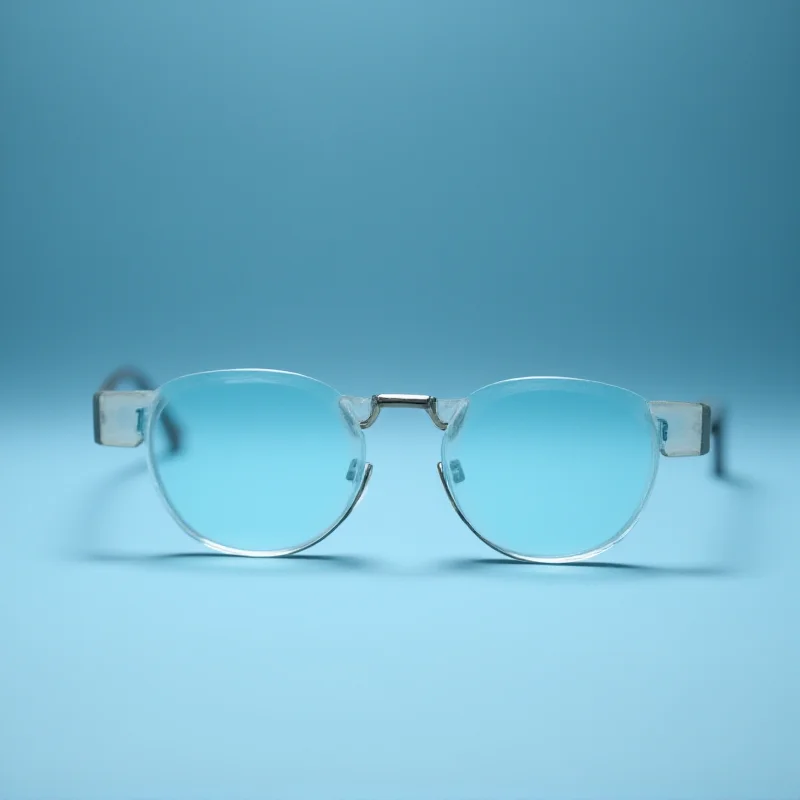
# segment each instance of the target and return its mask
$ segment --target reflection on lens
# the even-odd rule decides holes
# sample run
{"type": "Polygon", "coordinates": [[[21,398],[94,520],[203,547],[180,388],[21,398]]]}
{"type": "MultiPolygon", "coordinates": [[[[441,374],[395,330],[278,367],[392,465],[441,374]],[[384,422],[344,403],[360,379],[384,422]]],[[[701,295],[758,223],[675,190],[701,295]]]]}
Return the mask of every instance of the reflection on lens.
{"type": "Polygon", "coordinates": [[[448,428],[442,446],[443,473],[458,508],[481,538],[506,553],[533,559],[561,559],[594,553],[617,540],[633,525],[648,495],[655,476],[658,453],[654,426],[646,400],[631,392],[606,384],[562,378],[524,378],[492,384],[472,394],[461,418],[448,428]]]}
{"type": "Polygon", "coordinates": [[[158,406],[148,428],[155,434],[159,415],[167,408],[182,430],[179,452],[171,454],[158,445],[158,436],[150,437],[150,461],[163,494],[178,521],[192,533],[210,544],[237,551],[277,554],[306,547],[326,534],[351,507],[364,477],[365,445],[362,431],[341,411],[338,392],[317,380],[295,374],[265,370],[231,370],[190,375],[168,383],[160,390],[158,406]]]}

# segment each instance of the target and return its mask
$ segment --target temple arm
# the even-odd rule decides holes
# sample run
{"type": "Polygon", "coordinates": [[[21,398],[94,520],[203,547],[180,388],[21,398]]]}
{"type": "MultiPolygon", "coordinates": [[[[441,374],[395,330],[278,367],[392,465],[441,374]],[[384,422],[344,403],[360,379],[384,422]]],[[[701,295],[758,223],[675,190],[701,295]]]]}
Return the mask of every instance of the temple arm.
{"type": "MultiPolygon", "coordinates": [[[[144,434],[141,422],[143,418],[142,413],[150,407],[155,397],[155,385],[143,371],[132,367],[121,367],[108,376],[94,395],[93,408],[95,441],[99,444],[118,446],[137,446],[143,440],[144,434]],[[127,383],[135,385],[134,391],[118,391],[118,387],[127,383]]],[[[169,444],[170,452],[176,452],[181,448],[181,430],[168,411],[163,411],[159,417],[169,444]]]]}

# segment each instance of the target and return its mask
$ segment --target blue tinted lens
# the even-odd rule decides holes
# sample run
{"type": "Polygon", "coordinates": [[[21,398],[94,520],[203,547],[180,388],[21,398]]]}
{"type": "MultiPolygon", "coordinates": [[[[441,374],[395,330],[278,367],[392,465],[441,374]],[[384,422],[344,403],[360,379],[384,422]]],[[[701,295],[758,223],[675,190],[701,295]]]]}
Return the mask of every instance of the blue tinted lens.
{"type": "Polygon", "coordinates": [[[631,527],[644,504],[655,476],[658,452],[654,425],[645,399],[617,387],[588,381],[554,378],[525,378],[489,385],[470,396],[464,410],[450,425],[443,440],[442,457],[444,475],[459,510],[482,538],[505,552],[530,558],[557,559],[591,553],[616,540],[631,527]]]}
{"type": "Polygon", "coordinates": [[[169,453],[151,436],[151,463],[163,494],[176,517],[193,534],[213,544],[240,551],[275,552],[298,549],[323,537],[346,514],[356,497],[364,476],[365,446],[363,433],[340,408],[341,397],[334,389],[309,377],[265,370],[234,370],[190,375],[168,383],[160,389],[158,406],[148,430],[155,431],[159,414],[166,409],[181,430],[181,443],[177,453],[169,453]]]}

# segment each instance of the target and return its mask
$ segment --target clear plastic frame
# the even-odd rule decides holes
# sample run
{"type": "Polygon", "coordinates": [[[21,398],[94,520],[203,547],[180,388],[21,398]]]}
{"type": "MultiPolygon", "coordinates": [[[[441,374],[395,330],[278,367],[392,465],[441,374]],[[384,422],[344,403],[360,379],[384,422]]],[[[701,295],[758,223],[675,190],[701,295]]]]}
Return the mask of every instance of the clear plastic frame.
{"type": "Polygon", "coordinates": [[[447,497],[462,521],[487,545],[515,559],[560,564],[590,558],[619,542],[637,522],[655,482],[659,457],[704,456],[715,446],[714,474],[722,476],[721,417],[700,402],[649,401],[631,391],[600,382],[574,378],[525,377],[487,385],[462,398],[440,399],[429,395],[377,394],[367,397],[344,395],[319,380],[296,373],[264,369],[220,370],[181,376],[156,388],[140,370],[123,368],[110,375],[94,396],[94,434],[97,444],[120,447],[146,445],[150,470],[170,514],[185,532],[212,549],[243,556],[281,556],[301,551],[324,539],[348,517],[363,495],[372,473],[364,432],[376,423],[383,409],[421,409],[442,433],[441,460],[436,467],[447,497]]]}

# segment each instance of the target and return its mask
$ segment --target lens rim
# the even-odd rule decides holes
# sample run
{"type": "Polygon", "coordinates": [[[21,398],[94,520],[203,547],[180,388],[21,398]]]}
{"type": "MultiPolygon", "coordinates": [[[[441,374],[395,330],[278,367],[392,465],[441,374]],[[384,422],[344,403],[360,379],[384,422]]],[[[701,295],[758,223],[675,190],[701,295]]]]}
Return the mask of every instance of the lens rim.
{"type": "Polygon", "coordinates": [[[263,558],[272,558],[296,554],[314,546],[334,532],[351,514],[363,496],[372,473],[372,464],[366,461],[366,437],[360,427],[357,432],[361,440],[365,458],[360,482],[349,504],[335,522],[316,537],[297,546],[278,550],[254,550],[239,548],[217,542],[200,533],[187,523],[170,501],[160,477],[154,452],[155,442],[154,430],[165,407],[163,391],[166,387],[190,378],[209,376],[223,376],[238,373],[277,375],[305,379],[321,385],[330,390],[341,399],[343,395],[335,388],[316,378],[300,373],[282,370],[258,368],[236,368],[232,369],[211,370],[190,373],[173,378],[158,387],[145,427],[145,439],[147,446],[147,462],[149,472],[157,493],[173,520],[185,533],[211,550],[229,555],[263,558]]]}
{"type": "MultiPolygon", "coordinates": [[[[656,424],[650,417],[652,462],[649,484],[639,504],[623,527],[612,536],[594,548],[563,556],[530,556],[507,549],[493,542],[477,530],[459,504],[447,470],[444,465],[448,463],[446,452],[448,440],[447,431],[443,434],[441,448],[441,460],[437,466],[441,482],[452,505],[461,520],[478,539],[497,552],[514,559],[528,563],[549,564],[564,564],[580,562],[596,557],[620,542],[636,525],[652,493],[656,480],[660,458],[656,424]]],[[[475,395],[483,391],[500,385],[524,381],[567,381],[610,388],[631,395],[641,402],[644,408],[648,409],[648,401],[637,393],[623,387],[604,382],[580,378],[557,376],[527,376],[493,382],[476,389],[467,396],[467,402],[475,395]]],[[[469,401],[464,410],[465,417],[468,413],[469,401]]]]}

